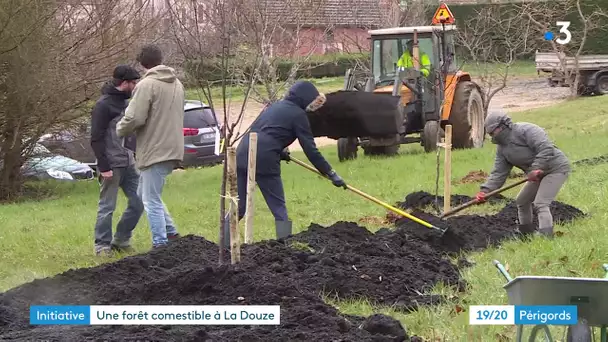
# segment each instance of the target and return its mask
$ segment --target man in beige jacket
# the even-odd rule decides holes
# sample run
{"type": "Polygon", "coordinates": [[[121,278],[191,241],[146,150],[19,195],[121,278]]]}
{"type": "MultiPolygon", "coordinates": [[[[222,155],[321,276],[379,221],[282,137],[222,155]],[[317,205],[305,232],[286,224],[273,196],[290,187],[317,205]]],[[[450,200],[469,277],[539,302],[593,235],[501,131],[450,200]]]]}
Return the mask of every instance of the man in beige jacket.
{"type": "Polygon", "coordinates": [[[147,70],[145,74],[135,87],[132,98],[126,110],[125,115],[117,124],[117,134],[122,138],[134,132],[136,136],[136,165],[140,170],[140,179],[138,193],[142,198],[152,234],[152,242],[154,248],[166,245],[168,241],[179,237],[176,227],[161,197],[165,179],[183,159],[184,148],[183,129],[184,106],[185,98],[183,85],[176,76],[175,70],[162,64],[162,53],[159,48],[153,45],[143,47],[137,58],[138,62],[147,70]]]}

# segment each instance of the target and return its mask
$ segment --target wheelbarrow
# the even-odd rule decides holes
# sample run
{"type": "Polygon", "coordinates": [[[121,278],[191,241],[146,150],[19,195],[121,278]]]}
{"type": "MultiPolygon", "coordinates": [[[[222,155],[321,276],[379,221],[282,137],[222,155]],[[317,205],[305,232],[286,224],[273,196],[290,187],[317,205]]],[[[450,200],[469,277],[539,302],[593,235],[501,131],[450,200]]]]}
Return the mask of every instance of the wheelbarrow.
{"type": "MultiPolygon", "coordinates": [[[[513,278],[498,260],[493,260],[494,264],[508,282],[502,287],[506,290],[509,300],[509,305],[531,306],[536,305],[576,305],[578,313],[578,323],[574,325],[569,325],[566,331],[567,337],[561,341],[576,342],[589,342],[594,341],[594,327],[600,327],[600,342],[608,342],[607,328],[608,324],[608,264],[604,264],[603,268],[606,273],[603,279],[599,278],[556,277],[544,276],[520,276],[513,278]]],[[[528,341],[536,341],[536,337],[541,330],[545,332],[545,341],[554,341],[548,326],[541,324],[532,327],[528,341]]],[[[524,325],[517,325],[516,342],[522,342],[524,325]]]]}

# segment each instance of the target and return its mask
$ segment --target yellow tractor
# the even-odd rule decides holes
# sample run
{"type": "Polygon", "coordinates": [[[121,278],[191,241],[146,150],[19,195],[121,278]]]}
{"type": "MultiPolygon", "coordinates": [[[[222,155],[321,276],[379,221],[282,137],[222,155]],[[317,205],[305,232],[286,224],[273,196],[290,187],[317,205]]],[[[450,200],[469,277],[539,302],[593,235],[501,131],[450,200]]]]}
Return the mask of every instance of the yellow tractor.
{"type": "Polygon", "coordinates": [[[485,114],[483,103],[483,93],[478,85],[472,81],[470,74],[459,70],[455,56],[455,40],[456,26],[442,23],[440,25],[390,28],[369,31],[371,38],[371,71],[361,76],[351,69],[346,72],[344,91],[371,92],[380,96],[388,96],[399,97],[397,120],[403,124],[398,124],[397,134],[369,136],[343,136],[338,139],[338,154],[340,161],[357,158],[358,147],[362,147],[366,155],[391,155],[397,153],[401,144],[412,143],[420,143],[426,152],[434,151],[446,125],[452,125],[452,148],[478,148],[483,146],[485,114]]]}

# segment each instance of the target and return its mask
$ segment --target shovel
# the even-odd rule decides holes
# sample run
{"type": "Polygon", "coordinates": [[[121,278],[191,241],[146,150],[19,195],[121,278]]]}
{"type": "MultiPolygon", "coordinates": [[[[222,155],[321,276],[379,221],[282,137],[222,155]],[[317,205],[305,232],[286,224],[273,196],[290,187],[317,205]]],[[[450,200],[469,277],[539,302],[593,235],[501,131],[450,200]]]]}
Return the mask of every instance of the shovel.
{"type": "MultiPolygon", "coordinates": [[[[461,205],[456,207],[451,210],[444,213],[440,216],[441,219],[454,214],[463,210],[471,206],[480,203],[475,199],[467,202],[461,205]]],[[[489,198],[510,189],[527,182],[527,179],[523,179],[512,184],[505,186],[502,188],[487,193],[485,197],[489,198]]]]}
{"type": "MultiPolygon", "coordinates": [[[[407,218],[424,226],[430,229],[437,230],[441,232],[441,237],[447,230],[447,228],[443,229],[435,226],[430,223],[413,216],[409,214],[404,211],[390,205],[349,185],[346,185],[347,189],[361,196],[366,199],[379,205],[397,214],[407,218]]],[[[324,176],[317,170],[313,167],[297,159],[290,157],[291,161],[319,175],[324,176]]]]}

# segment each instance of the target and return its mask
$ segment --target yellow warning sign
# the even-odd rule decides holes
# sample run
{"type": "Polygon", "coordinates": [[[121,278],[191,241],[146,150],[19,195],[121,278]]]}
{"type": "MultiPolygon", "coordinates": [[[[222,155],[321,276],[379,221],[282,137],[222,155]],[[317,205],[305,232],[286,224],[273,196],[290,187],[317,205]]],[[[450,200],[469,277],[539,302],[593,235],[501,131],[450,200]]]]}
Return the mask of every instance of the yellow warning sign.
{"type": "Polygon", "coordinates": [[[455,20],[454,16],[445,3],[442,3],[438,8],[436,11],[434,16],[432,22],[433,25],[442,24],[454,24],[455,20]]]}

